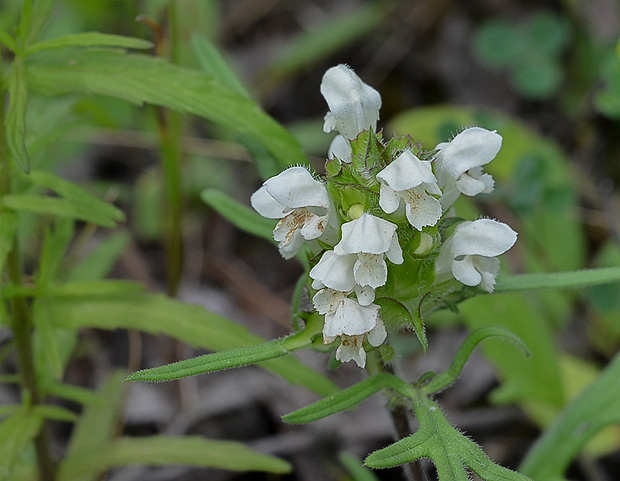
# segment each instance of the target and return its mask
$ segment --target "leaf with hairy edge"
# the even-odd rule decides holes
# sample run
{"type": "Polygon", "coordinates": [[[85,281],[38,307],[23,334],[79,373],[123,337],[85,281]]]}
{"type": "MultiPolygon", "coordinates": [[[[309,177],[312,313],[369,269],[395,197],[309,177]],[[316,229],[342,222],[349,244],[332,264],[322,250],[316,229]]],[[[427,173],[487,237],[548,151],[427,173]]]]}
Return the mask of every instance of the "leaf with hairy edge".
{"type": "Polygon", "coordinates": [[[492,462],[479,446],[451,425],[446,419],[441,409],[436,402],[423,395],[418,395],[414,401],[415,410],[419,425],[418,430],[412,435],[398,441],[385,448],[371,453],[365,460],[365,465],[374,468],[385,468],[397,466],[424,458],[430,458],[436,466],[439,480],[444,481],[466,481],[470,479],[468,471],[472,471],[484,481],[532,481],[527,476],[500,466],[492,462]]]}
{"type": "MultiPolygon", "coordinates": [[[[58,328],[78,329],[85,327],[108,329],[136,329],[155,334],[163,334],[183,341],[193,346],[219,351],[260,344],[266,342],[262,338],[251,333],[248,329],[214,313],[209,312],[201,306],[180,302],[158,294],[132,292],[127,294],[62,297],[43,297],[36,299],[34,307],[38,314],[39,322],[47,322],[58,328]]],[[[322,395],[330,395],[338,389],[329,379],[303,364],[294,357],[289,356],[262,362],[261,366],[283,377],[294,384],[301,385],[322,395]]],[[[291,350],[296,346],[287,343],[287,349],[291,350]]],[[[296,339],[295,335],[288,339],[296,339]]]]}
{"type": "Polygon", "coordinates": [[[562,479],[562,475],[570,463],[590,439],[606,426],[613,424],[620,424],[620,367],[620,354],[618,354],[593,383],[567,405],[554,422],[543,434],[530,451],[521,466],[521,470],[527,473],[537,480],[551,480],[562,479]]]}
{"type": "Polygon", "coordinates": [[[138,438],[123,437],[93,447],[93,449],[82,449],[73,453],[74,462],[67,467],[61,467],[59,481],[72,481],[84,479],[84,476],[93,472],[101,472],[114,467],[140,464],[153,466],[186,465],[216,468],[237,471],[263,471],[275,473],[288,473],[291,469],[290,465],[285,461],[275,457],[259,453],[238,442],[215,440],[210,440],[195,436],[176,437],[160,435],[138,438]]]}
{"type": "Polygon", "coordinates": [[[147,49],[153,47],[152,42],[143,39],[111,34],[107,34],[98,32],[82,32],[84,33],[70,34],[38,42],[28,47],[22,54],[29,55],[40,51],[70,47],[114,47],[134,49],[147,49]]]}
{"type": "Polygon", "coordinates": [[[138,104],[148,103],[204,117],[258,141],[278,160],[280,170],[292,165],[307,164],[307,160],[295,138],[261,109],[256,103],[217,81],[205,73],[171,64],[165,60],[139,54],[130,54],[110,49],[86,49],[68,52],[64,59],[54,58],[27,59],[26,74],[29,87],[34,91],[48,95],[76,94],[100,94],[119,98],[138,104]]]}
{"type": "Polygon", "coordinates": [[[389,388],[408,398],[414,397],[415,393],[414,388],[396,376],[388,374],[377,374],[366,379],[348,388],[335,393],[310,405],[283,416],[283,420],[288,423],[297,424],[307,423],[321,419],[335,413],[354,407],[362,401],[385,388],[389,388]]]}
{"type": "Polygon", "coordinates": [[[30,162],[25,142],[26,132],[26,110],[28,98],[28,94],[23,61],[19,58],[16,58],[13,63],[8,78],[8,84],[9,102],[5,118],[6,137],[9,150],[13,158],[22,171],[28,172],[30,168],[30,162]]]}
{"type": "Polygon", "coordinates": [[[128,377],[126,381],[150,381],[154,382],[174,380],[185,377],[231,368],[245,366],[280,357],[290,353],[283,346],[283,339],[279,339],[252,346],[228,350],[180,361],[154,368],[137,371],[128,377]]]}
{"type": "Polygon", "coordinates": [[[431,379],[431,380],[421,388],[422,392],[426,394],[431,394],[444,389],[454,382],[458,377],[469,357],[478,344],[484,340],[493,337],[498,337],[511,343],[525,355],[529,357],[529,352],[519,337],[514,334],[508,329],[501,326],[488,326],[477,329],[468,335],[457,351],[451,364],[447,370],[431,379]]]}
{"type": "Polygon", "coordinates": [[[203,201],[214,209],[234,225],[244,231],[273,242],[273,232],[276,222],[271,219],[267,219],[261,216],[256,212],[243,205],[231,197],[220,191],[213,189],[207,189],[201,192],[201,197],[203,201]]]}
{"type": "Polygon", "coordinates": [[[314,337],[318,335],[322,327],[322,322],[317,318],[311,318],[303,331],[286,338],[278,339],[251,346],[232,349],[196,357],[154,368],[138,371],[130,375],[126,381],[166,381],[231,368],[250,365],[284,356],[295,350],[310,346],[314,337]]]}

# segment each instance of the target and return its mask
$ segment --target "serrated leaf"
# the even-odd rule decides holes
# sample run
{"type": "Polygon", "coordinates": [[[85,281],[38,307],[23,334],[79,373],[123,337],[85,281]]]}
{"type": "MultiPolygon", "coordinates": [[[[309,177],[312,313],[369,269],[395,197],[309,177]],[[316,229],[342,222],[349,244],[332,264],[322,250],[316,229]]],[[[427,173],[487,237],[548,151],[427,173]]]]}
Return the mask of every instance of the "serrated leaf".
{"type": "Polygon", "coordinates": [[[571,462],[590,439],[605,427],[611,424],[620,424],[620,384],[618,380],[620,376],[620,354],[618,354],[593,383],[567,405],[553,423],[543,434],[530,451],[523,462],[520,469],[537,480],[555,479],[560,478],[571,462]]]}
{"type": "Polygon", "coordinates": [[[217,468],[235,471],[263,471],[275,473],[290,473],[290,465],[284,460],[256,452],[241,443],[229,441],[210,440],[195,436],[174,437],[158,435],[139,438],[121,438],[96,446],[92,449],[82,449],[73,453],[73,463],[61,467],[59,481],[72,481],[85,479],[86,475],[95,472],[101,472],[114,467],[140,464],[153,466],[186,465],[217,468]]]}
{"type": "Polygon", "coordinates": [[[111,222],[121,222],[125,220],[125,215],[120,209],[98,198],[83,188],[74,183],[63,179],[49,172],[43,171],[32,171],[29,176],[33,183],[42,187],[52,190],[67,200],[79,205],[92,212],[93,217],[99,217],[103,219],[107,219],[111,222]]]}
{"type": "MultiPolygon", "coordinates": [[[[248,329],[214,313],[209,312],[202,307],[173,300],[164,295],[144,293],[128,293],[109,296],[42,297],[35,301],[35,308],[41,317],[40,322],[48,322],[57,327],[76,329],[87,327],[107,329],[136,329],[155,334],[164,334],[194,346],[218,351],[260,344],[265,340],[251,333],[248,329]]],[[[261,366],[283,377],[292,383],[301,385],[323,395],[331,394],[338,388],[328,379],[291,356],[262,362],[261,366]]]]}
{"type": "Polygon", "coordinates": [[[451,425],[446,419],[438,404],[425,396],[418,396],[414,403],[419,425],[418,430],[412,435],[402,439],[385,448],[372,453],[364,460],[367,466],[375,468],[384,468],[393,467],[415,461],[421,458],[430,458],[436,466],[439,481],[466,481],[470,479],[468,471],[472,471],[484,481],[532,481],[527,476],[500,466],[492,462],[479,446],[451,425]]]}
{"type": "Polygon", "coordinates": [[[250,209],[224,193],[214,189],[207,189],[200,194],[203,201],[241,230],[273,242],[273,230],[275,226],[275,222],[271,219],[267,219],[261,216],[256,212],[250,209]]]}
{"type": "Polygon", "coordinates": [[[24,55],[29,55],[40,51],[70,47],[113,47],[133,49],[147,49],[153,46],[152,42],[143,39],[118,35],[95,32],[81,32],[83,33],[70,34],[38,42],[30,46],[24,51],[24,55]]]}
{"type": "Polygon", "coordinates": [[[308,163],[298,143],[285,129],[268,115],[254,102],[218,82],[212,77],[203,73],[171,64],[165,60],[138,54],[127,54],[119,51],[99,49],[85,49],[73,52],[63,58],[43,58],[27,64],[26,72],[29,86],[35,91],[49,95],[76,94],[98,94],[116,97],[138,104],[148,103],[204,117],[258,141],[277,159],[282,170],[291,165],[308,163]]]}
{"type": "Polygon", "coordinates": [[[116,222],[100,212],[93,212],[84,206],[67,199],[40,195],[18,194],[9,194],[2,197],[2,205],[7,208],[19,211],[32,212],[32,213],[62,217],[80,220],[111,228],[116,226],[116,222]]]}
{"type": "Polygon", "coordinates": [[[16,58],[13,63],[8,78],[8,84],[9,102],[5,118],[6,139],[9,150],[14,160],[22,171],[28,172],[30,168],[30,163],[25,141],[26,133],[26,111],[28,96],[24,65],[22,59],[16,58]]]}

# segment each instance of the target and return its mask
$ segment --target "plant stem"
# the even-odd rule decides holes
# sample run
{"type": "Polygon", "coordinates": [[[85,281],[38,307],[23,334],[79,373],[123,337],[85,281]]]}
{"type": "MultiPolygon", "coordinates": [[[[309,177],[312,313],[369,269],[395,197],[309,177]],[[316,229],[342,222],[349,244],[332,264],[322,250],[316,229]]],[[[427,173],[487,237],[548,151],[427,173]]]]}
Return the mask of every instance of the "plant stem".
{"type": "MultiPolygon", "coordinates": [[[[32,347],[32,332],[33,328],[31,314],[26,298],[15,296],[10,301],[10,308],[12,316],[10,326],[13,332],[18,358],[18,366],[22,384],[22,401],[33,407],[43,402],[37,383],[32,347]]],[[[34,439],[40,481],[54,481],[55,477],[54,466],[49,447],[49,442],[45,423],[34,439]]],[[[12,248],[7,257],[7,265],[8,278],[15,287],[23,286],[22,265],[17,235],[12,248]]],[[[11,177],[5,133],[4,131],[0,133],[0,196],[11,192],[11,177]]],[[[0,125],[4,125],[5,102],[0,103],[0,125]]]]}

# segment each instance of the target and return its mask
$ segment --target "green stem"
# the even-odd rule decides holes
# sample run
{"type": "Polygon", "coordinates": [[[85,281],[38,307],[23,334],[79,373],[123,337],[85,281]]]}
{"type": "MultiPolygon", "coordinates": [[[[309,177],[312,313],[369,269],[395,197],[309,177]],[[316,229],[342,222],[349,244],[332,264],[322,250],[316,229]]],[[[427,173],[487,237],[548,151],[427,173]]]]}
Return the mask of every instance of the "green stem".
{"type": "MultiPolygon", "coordinates": [[[[22,383],[22,400],[33,407],[43,402],[37,383],[32,346],[32,332],[33,328],[31,314],[25,297],[14,297],[10,300],[11,320],[11,326],[17,351],[19,371],[22,383]]],[[[55,477],[54,466],[49,447],[49,442],[45,426],[44,424],[41,430],[34,439],[40,481],[54,481],[55,477]]],[[[18,241],[16,237],[13,246],[7,257],[7,267],[8,277],[13,286],[19,287],[23,286],[22,263],[18,241]]],[[[0,196],[11,192],[11,178],[5,132],[1,132],[0,137],[0,196]]],[[[0,103],[0,125],[4,125],[5,102],[0,103]]]]}

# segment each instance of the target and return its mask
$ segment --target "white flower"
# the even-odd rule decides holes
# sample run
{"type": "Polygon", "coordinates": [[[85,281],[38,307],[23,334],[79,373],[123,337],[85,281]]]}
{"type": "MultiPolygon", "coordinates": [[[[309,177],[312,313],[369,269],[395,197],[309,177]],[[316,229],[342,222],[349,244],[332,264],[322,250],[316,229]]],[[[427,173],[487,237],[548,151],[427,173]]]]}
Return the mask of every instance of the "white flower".
{"type": "Polygon", "coordinates": [[[341,343],[336,352],[336,358],[342,362],[353,360],[361,367],[365,367],[366,353],[362,344],[365,336],[371,345],[378,346],[384,341],[387,335],[385,328],[379,314],[379,306],[374,304],[363,306],[353,299],[347,297],[348,293],[327,288],[319,291],[313,298],[313,303],[318,313],[326,315],[323,330],[324,343],[330,343],[340,336],[341,343]]]}
{"type": "Polygon", "coordinates": [[[328,105],[330,110],[325,116],[323,130],[329,132],[335,129],[348,140],[356,139],[360,132],[371,129],[376,130],[376,126],[379,116],[379,110],[381,106],[381,98],[379,93],[360,79],[350,67],[341,64],[326,70],[321,83],[320,90],[328,105]]]}
{"type": "Polygon", "coordinates": [[[292,167],[269,179],[250,197],[251,205],[258,213],[267,218],[280,219],[274,230],[274,239],[279,242],[279,249],[283,257],[287,259],[292,258],[297,252],[305,240],[311,240],[316,239],[323,235],[328,223],[332,204],[325,186],[320,182],[314,179],[307,169],[299,167],[292,167]]]}
{"type": "Polygon", "coordinates": [[[402,199],[405,203],[407,220],[415,229],[420,230],[425,226],[434,226],[442,215],[442,207],[438,200],[430,194],[441,196],[442,192],[439,188],[431,167],[431,163],[427,161],[422,161],[409,151],[405,150],[399,157],[378,173],[376,177],[381,183],[379,204],[384,211],[389,214],[397,211],[402,199]]]}
{"type": "Polygon", "coordinates": [[[478,127],[472,127],[461,132],[450,142],[440,144],[435,148],[439,151],[436,156],[435,170],[439,184],[444,193],[440,201],[444,210],[451,206],[461,193],[471,197],[481,193],[491,193],[495,184],[492,176],[483,172],[482,167],[494,159],[501,147],[502,138],[497,132],[478,127]]]}
{"type": "Polygon", "coordinates": [[[352,163],[352,149],[350,144],[348,140],[341,135],[337,135],[331,142],[328,151],[328,159],[331,160],[336,157],[341,161],[345,163],[352,163]]]}
{"type": "Polygon", "coordinates": [[[334,247],[334,251],[337,255],[356,254],[357,258],[353,268],[354,281],[361,286],[369,286],[375,289],[385,284],[387,277],[387,266],[384,259],[386,257],[395,264],[403,263],[402,251],[396,233],[397,226],[388,221],[364,212],[359,218],[342,225],[342,240],[334,247]]]}
{"type": "Polygon", "coordinates": [[[312,285],[313,289],[321,289],[325,287],[338,291],[343,291],[348,293],[355,291],[359,303],[363,306],[368,305],[374,301],[375,296],[374,289],[369,286],[361,286],[356,283],[354,276],[354,266],[357,260],[357,256],[353,254],[338,255],[332,250],[327,250],[323,255],[317,264],[310,270],[309,275],[313,280],[312,285]]]}
{"type": "Polygon", "coordinates": [[[475,221],[467,221],[460,224],[456,227],[452,235],[443,245],[435,263],[437,281],[441,281],[451,273],[457,280],[466,285],[471,286],[479,285],[488,292],[492,293],[499,268],[499,261],[495,256],[501,255],[513,246],[517,238],[517,233],[504,223],[489,219],[480,219],[475,221]]]}

